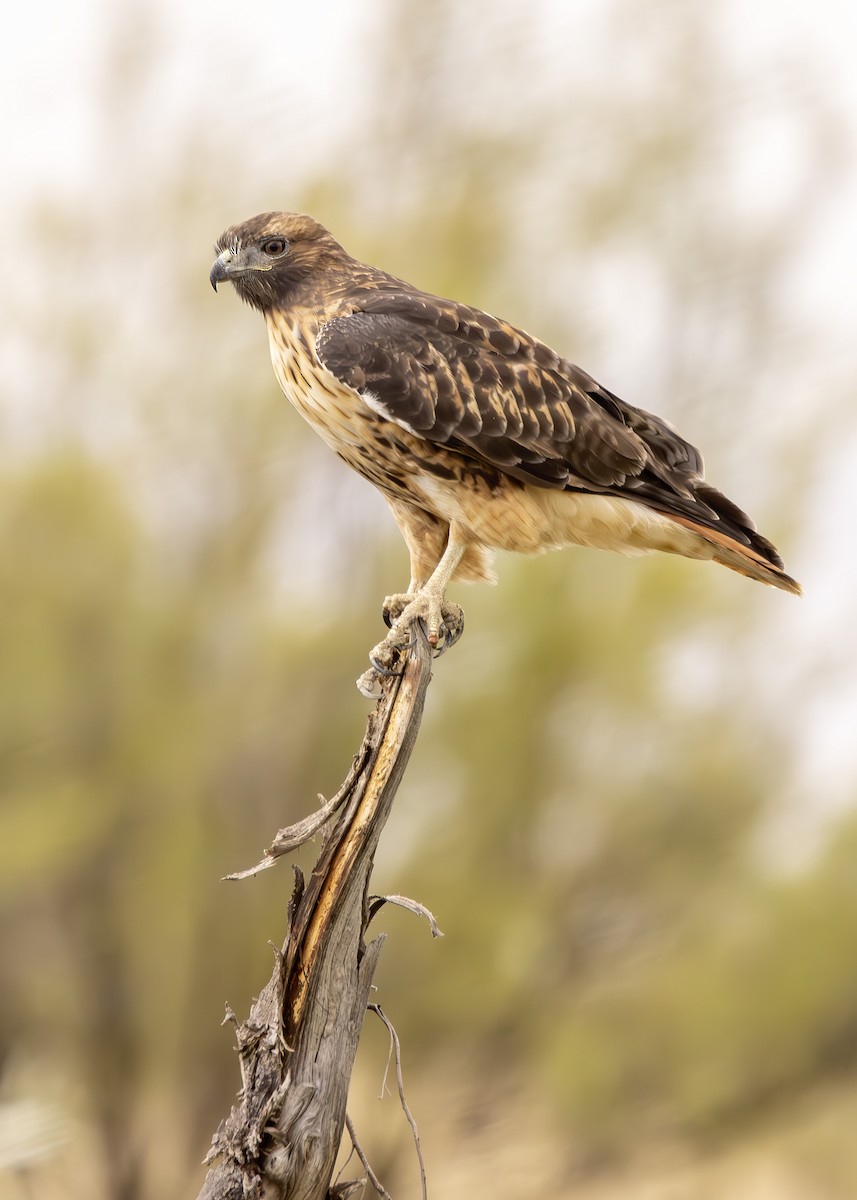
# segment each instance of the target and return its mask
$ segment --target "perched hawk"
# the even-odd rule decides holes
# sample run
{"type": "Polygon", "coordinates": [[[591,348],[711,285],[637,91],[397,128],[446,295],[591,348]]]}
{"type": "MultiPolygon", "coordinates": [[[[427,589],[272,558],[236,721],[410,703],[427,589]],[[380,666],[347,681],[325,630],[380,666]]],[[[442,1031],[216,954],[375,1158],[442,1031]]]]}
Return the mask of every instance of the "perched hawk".
{"type": "Polygon", "coordinates": [[[491,581],[493,550],[530,554],[574,544],[626,552],[661,551],[715,561],[760,582],[800,593],[773,545],[758,533],[744,512],[703,479],[702,455],[661,419],[629,405],[536,338],[474,308],[431,295],[351,257],[323,226],[304,214],[265,213],[227,230],[218,241],[210,283],[232,282],[241,298],[265,316],[275,374],[285,395],[321,437],[348,464],[380,489],[391,508],[410,553],[411,578],[407,595],[390,598],[400,636],[420,617],[434,646],[443,632],[446,587],[453,578],[491,581]]]}

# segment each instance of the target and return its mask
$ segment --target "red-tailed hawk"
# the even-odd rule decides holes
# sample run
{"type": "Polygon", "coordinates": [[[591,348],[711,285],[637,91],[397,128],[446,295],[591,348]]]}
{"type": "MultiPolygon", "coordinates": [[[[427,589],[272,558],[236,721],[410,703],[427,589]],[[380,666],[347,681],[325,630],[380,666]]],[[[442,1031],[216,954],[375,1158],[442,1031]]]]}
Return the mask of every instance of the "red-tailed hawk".
{"type": "Polygon", "coordinates": [[[492,552],[498,549],[530,554],[574,544],[627,552],[656,550],[715,561],[756,580],[799,594],[775,549],[744,512],[704,480],[701,454],[662,419],[629,405],[536,338],[474,308],[431,295],[351,257],[324,227],[306,215],[267,212],[229,229],[218,239],[210,283],[231,282],[242,299],[265,315],[274,370],[284,394],[322,438],[348,464],[380,489],[393,511],[410,553],[411,578],[407,594],[388,601],[398,614],[391,645],[421,617],[434,646],[443,632],[446,587],[453,578],[493,581],[492,552]]]}

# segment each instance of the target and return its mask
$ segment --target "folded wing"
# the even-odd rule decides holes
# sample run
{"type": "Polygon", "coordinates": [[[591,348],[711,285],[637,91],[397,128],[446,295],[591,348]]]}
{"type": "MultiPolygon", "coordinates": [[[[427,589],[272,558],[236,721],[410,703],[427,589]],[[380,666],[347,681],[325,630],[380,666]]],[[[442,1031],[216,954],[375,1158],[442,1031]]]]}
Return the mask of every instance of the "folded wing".
{"type": "Polygon", "coordinates": [[[537,487],[620,496],[647,506],[701,532],[714,543],[742,547],[753,560],[773,569],[771,583],[795,590],[773,545],[758,533],[748,515],[704,481],[701,453],[660,418],[628,405],[540,341],[483,312],[404,288],[367,291],[356,300],[351,311],[328,321],[319,332],[315,349],[325,369],[364,396],[375,410],[417,434],[456,453],[485,462],[518,479],[537,487]]]}

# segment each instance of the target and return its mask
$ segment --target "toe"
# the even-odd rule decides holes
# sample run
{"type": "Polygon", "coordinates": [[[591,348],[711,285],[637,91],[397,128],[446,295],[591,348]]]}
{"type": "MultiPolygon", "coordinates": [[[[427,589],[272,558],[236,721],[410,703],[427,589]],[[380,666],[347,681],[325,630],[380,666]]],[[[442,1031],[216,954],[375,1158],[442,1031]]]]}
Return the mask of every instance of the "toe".
{"type": "Polygon", "coordinates": [[[388,628],[392,628],[401,617],[408,605],[413,600],[412,596],[406,593],[394,594],[386,597],[383,603],[382,610],[383,619],[388,628]]]}
{"type": "Polygon", "coordinates": [[[441,630],[442,635],[437,651],[436,657],[438,657],[456,643],[462,635],[464,627],[464,613],[459,605],[446,601],[443,606],[443,620],[441,630]]]}
{"type": "Polygon", "coordinates": [[[431,647],[435,648],[440,640],[442,631],[444,627],[444,618],[440,600],[432,596],[428,596],[424,605],[422,616],[428,642],[431,647]]]}
{"type": "Polygon", "coordinates": [[[382,694],[382,690],[380,680],[374,669],[370,668],[363,673],[356,682],[356,685],[361,694],[367,699],[372,700],[378,700],[382,694]]]}

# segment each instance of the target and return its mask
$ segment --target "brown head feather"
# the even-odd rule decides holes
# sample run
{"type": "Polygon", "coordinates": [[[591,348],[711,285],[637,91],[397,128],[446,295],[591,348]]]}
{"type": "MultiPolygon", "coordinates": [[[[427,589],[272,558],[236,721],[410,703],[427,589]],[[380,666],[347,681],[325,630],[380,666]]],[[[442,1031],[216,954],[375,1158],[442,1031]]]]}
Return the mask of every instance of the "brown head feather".
{"type": "Polygon", "coordinates": [[[269,212],[228,228],[217,240],[214,251],[220,260],[227,253],[231,262],[217,280],[228,278],[244,301],[260,311],[287,307],[306,285],[317,286],[321,274],[332,266],[350,262],[350,256],[325,228],[312,217],[299,213],[269,212]],[[266,248],[277,248],[281,242],[283,247],[282,253],[268,254],[266,248]]]}

